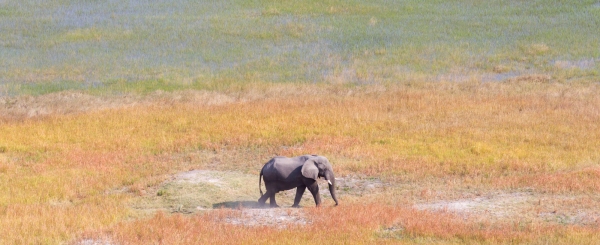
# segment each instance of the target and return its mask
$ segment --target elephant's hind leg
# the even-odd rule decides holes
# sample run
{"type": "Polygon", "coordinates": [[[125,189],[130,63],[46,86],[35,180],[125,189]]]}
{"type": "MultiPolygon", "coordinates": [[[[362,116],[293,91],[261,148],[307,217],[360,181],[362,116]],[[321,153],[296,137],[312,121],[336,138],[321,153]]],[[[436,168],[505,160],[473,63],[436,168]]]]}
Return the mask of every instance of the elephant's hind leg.
{"type": "Polygon", "coordinates": [[[271,192],[270,195],[270,207],[279,207],[276,202],[275,199],[275,194],[276,194],[275,192],[271,192]]]}
{"type": "Polygon", "coordinates": [[[268,191],[260,197],[258,201],[258,202],[260,206],[264,206],[266,201],[270,196],[270,194],[268,191]]]}
{"type": "Polygon", "coordinates": [[[296,195],[294,201],[294,203],[292,207],[299,207],[299,202],[300,202],[304,192],[305,192],[306,188],[306,186],[299,186],[298,188],[297,186],[296,195]]]}

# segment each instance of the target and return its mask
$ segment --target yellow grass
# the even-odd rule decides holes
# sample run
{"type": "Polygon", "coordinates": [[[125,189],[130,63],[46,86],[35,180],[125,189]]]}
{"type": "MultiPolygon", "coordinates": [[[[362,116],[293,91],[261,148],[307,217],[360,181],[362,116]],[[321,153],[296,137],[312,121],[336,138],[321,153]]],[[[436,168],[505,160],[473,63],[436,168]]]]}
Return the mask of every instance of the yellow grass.
{"type": "Polygon", "coordinates": [[[234,211],[226,210],[190,217],[160,213],[148,220],[121,223],[108,233],[90,233],[83,236],[89,238],[102,238],[109,234],[116,240],[128,244],[152,244],[156,243],[169,244],[260,244],[277,242],[279,244],[352,244],[396,243],[409,244],[415,243],[442,244],[486,243],[493,244],[524,243],[553,244],[588,243],[599,238],[594,229],[577,227],[541,226],[530,224],[515,223],[496,225],[486,223],[466,221],[449,213],[430,213],[407,208],[378,205],[351,204],[334,208],[307,208],[312,223],[307,226],[293,226],[286,229],[275,227],[242,227],[221,222],[229,217],[235,217],[234,211]]]}
{"type": "Polygon", "coordinates": [[[518,83],[422,83],[388,86],[348,87],[341,85],[279,85],[270,87],[256,85],[229,92],[227,96],[238,99],[210,105],[187,100],[172,101],[168,96],[143,105],[68,115],[57,115],[28,119],[3,118],[0,127],[0,224],[0,243],[60,243],[80,237],[109,235],[118,242],[179,244],[202,243],[259,243],[273,239],[289,244],[302,243],[310,239],[364,243],[385,242],[418,242],[459,243],[463,241],[497,243],[534,241],[549,236],[547,242],[598,241],[595,228],[567,226],[502,224],[498,226],[463,221],[451,215],[412,210],[409,203],[386,203],[372,199],[365,207],[360,200],[353,200],[336,209],[311,209],[309,213],[315,224],[313,233],[306,234],[303,229],[246,228],[217,222],[227,212],[190,217],[161,214],[147,220],[129,221],[127,202],[131,196],[139,195],[177,171],[209,167],[204,160],[193,159],[191,152],[211,151],[227,160],[210,167],[256,173],[268,158],[275,155],[322,154],[329,157],[340,176],[357,173],[383,177],[392,183],[410,183],[417,185],[456,183],[457,188],[473,186],[486,189],[505,189],[532,188],[539,192],[598,195],[600,187],[600,128],[600,91],[596,84],[518,83]],[[395,240],[379,233],[380,228],[396,225],[405,229],[390,235],[404,238],[395,240]]]}

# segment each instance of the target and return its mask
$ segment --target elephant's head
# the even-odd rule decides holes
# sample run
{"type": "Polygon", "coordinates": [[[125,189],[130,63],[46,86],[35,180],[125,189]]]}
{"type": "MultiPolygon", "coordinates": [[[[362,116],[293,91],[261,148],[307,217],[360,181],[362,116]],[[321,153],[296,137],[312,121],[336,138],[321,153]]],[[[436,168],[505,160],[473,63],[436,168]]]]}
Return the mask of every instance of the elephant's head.
{"type": "Polygon", "coordinates": [[[309,178],[316,180],[321,177],[328,181],[330,193],[337,206],[338,202],[335,189],[336,185],[335,184],[335,179],[332,167],[327,158],[320,156],[313,156],[308,158],[305,162],[302,168],[301,172],[304,177],[309,178]]]}

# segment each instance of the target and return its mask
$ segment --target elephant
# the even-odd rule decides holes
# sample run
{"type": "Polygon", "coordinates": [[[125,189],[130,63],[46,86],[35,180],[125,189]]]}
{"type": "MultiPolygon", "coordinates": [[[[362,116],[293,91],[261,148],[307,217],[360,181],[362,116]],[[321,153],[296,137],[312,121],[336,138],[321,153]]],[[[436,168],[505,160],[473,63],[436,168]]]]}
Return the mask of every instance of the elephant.
{"type": "Polygon", "coordinates": [[[274,195],[280,191],[296,188],[296,195],[294,201],[293,207],[298,207],[303,194],[307,188],[313,196],[317,207],[321,205],[321,198],[319,194],[319,187],[317,181],[319,177],[323,177],[329,183],[329,190],[336,206],[338,205],[335,187],[335,179],[332,167],[327,158],[319,155],[304,155],[291,158],[278,156],[273,158],[266,163],[260,171],[259,180],[259,188],[261,196],[257,202],[263,207],[267,199],[270,198],[270,207],[279,207],[276,202],[274,195]],[[263,175],[266,189],[266,193],[263,194],[261,187],[261,182],[263,175]]]}

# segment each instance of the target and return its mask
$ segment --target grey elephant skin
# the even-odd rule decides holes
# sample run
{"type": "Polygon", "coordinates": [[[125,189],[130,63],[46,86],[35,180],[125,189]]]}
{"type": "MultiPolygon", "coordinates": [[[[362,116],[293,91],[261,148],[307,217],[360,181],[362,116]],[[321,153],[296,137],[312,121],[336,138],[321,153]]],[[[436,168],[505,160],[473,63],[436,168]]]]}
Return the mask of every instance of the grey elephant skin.
{"type": "Polygon", "coordinates": [[[266,200],[270,198],[270,207],[279,207],[276,202],[275,198],[275,194],[281,191],[297,188],[293,206],[291,207],[299,207],[299,203],[306,189],[310,191],[314,198],[316,206],[320,206],[321,200],[317,179],[321,177],[328,181],[330,193],[337,206],[338,202],[336,194],[334,173],[331,165],[327,158],[317,155],[304,155],[291,158],[285,157],[275,157],[268,161],[263,167],[260,173],[259,180],[259,188],[261,195],[258,201],[259,205],[265,205],[266,200]],[[263,194],[261,187],[261,180],[264,178],[266,193],[263,194]]]}

